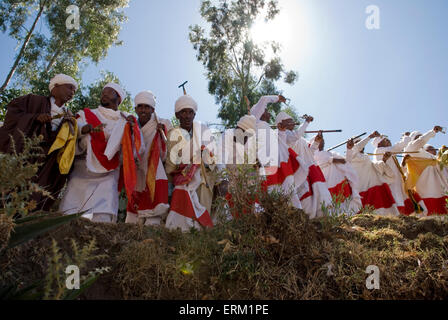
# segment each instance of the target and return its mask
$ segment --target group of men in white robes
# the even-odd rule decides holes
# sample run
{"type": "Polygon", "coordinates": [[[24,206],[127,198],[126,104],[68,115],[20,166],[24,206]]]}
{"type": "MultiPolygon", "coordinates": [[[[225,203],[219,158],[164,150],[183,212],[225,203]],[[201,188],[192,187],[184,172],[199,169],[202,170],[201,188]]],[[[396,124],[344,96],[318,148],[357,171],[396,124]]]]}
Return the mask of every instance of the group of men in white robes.
{"type": "MultiPolygon", "coordinates": [[[[230,207],[232,200],[227,188],[228,182],[220,174],[224,170],[230,170],[240,165],[251,165],[262,179],[262,190],[268,192],[279,191],[287,194],[291,206],[303,210],[313,219],[332,212],[355,214],[367,209],[382,215],[391,215],[419,213],[424,215],[447,214],[448,169],[442,166],[437,149],[427,144],[429,140],[444,129],[438,126],[423,135],[419,132],[405,133],[397,144],[393,145],[387,137],[375,131],[365,139],[349,140],[345,157],[333,152],[325,151],[325,140],[321,132],[308,141],[305,137],[306,130],[315,118],[304,115],[304,122],[298,127],[291,116],[282,111],[275,118],[276,129],[270,125],[271,115],[267,108],[269,104],[287,101],[283,96],[263,96],[237,124],[237,128],[218,134],[196,120],[198,103],[186,93],[175,101],[174,111],[179,125],[173,126],[170,120],[158,118],[156,97],[149,91],[140,92],[134,99],[136,117],[119,110],[119,106],[126,98],[126,93],[118,84],[110,83],[103,88],[98,108],[85,108],[74,116],[49,100],[46,113],[38,116],[51,124],[58,137],[50,151],[61,150],[57,160],[62,174],[68,176],[68,182],[58,208],[66,214],[80,213],[95,222],[116,223],[118,214],[120,193],[123,189],[127,198],[126,223],[142,223],[146,225],[163,225],[170,229],[188,230],[214,226],[218,221],[213,211],[213,204],[217,194],[225,195],[230,207]],[[369,141],[374,145],[374,159],[363,152],[369,141]],[[398,163],[397,152],[405,156],[402,163],[398,163]]],[[[60,74],[54,81],[73,87],[74,79],[60,74]]],[[[232,213],[227,218],[238,217],[243,213],[232,213]]],[[[69,100],[73,95],[72,91],[64,95],[69,100]]],[[[258,203],[253,203],[257,210],[263,210],[258,203]]]]}
{"type": "Polygon", "coordinates": [[[308,124],[315,119],[306,116],[305,122],[295,131],[293,118],[281,111],[275,120],[279,131],[279,139],[286,141],[288,145],[293,148],[309,169],[307,183],[299,185],[301,205],[306,213],[312,218],[322,216],[322,209],[329,211],[350,214],[354,214],[364,211],[373,211],[377,214],[384,215],[393,215],[418,213],[424,215],[447,214],[448,184],[445,172],[446,168],[440,167],[437,158],[437,149],[427,144],[429,140],[443,130],[439,125],[424,135],[418,132],[406,133],[397,144],[392,145],[386,136],[382,135],[376,131],[366,138],[355,141],[351,139],[347,143],[346,157],[324,150],[325,142],[322,134],[318,134],[308,142],[303,137],[308,124]],[[370,140],[375,149],[373,159],[364,153],[365,148],[370,140]],[[396,155],[401,153],[405,156],[402,165],[398,161],[396,155]]]}
{"type": "MultiPolygon", "coordinates": [[[[417,132],[404,134],[400,142],[393,146],[387,138],[376,131],[366,138],[347,142],[346,157],[324,150],[325,142],[322,132],[307,142],[304,135],[314,117],[304,116],[305,121],[297,128],[293,118],[283,111],[276,116],[276,131],[270,124],[271,115],[268,109],[268,104],[287,101],[283,96],[264,96],[250,109],[250,113],[239,120],[236,129],[228,130],[218,137],[206,126],[195,120],[198,105],[191,96],[184,94],[175,102],[175,114],[180,124],[174,128],[169,120],[157,118],[155,96],[149,91],[139,93],[135,98],[135,109],[138,119],[117,110],[126,95],[117,84],[109,84],[104,89],[100,107],[81,111],[77,115],[79,134],[76,160],[60,208],[68,214],[86,210],[85,216],[99,222],[115,222],[118,211],[119,189],[125,188],[128,200],[126,223],[164,224],[167,228],[187,231],[192,228],[212,227],[217,221],[213,213],[212,205],[218,186],[227,186],[218,173],[235,166],[247,164],[248,159],[253,158],[253,163],[262,179],[262,188],[268,192],[281,191],[288,195],[291,205],[306,212],[310,218],[321,217],[330,211],[355,215],[366,208],[382,215],[410,214],[416,212],[425,214],[446,213],[445,201],[448,188],[446,177],[437,164],[436,156],[426,151],[428,140],[442,129],[438,127],[424,135],[417,132]],[[370,140],[375,148],[373,160],[363,151],[370,140]],[[412,152],[404,159],[407,163],[399,164],[394,154],[412,152]],[[238,134],[244,136],[244,140],[235,138],[238,134]],[[124,143],[126,135],[132,142],[124,143]],[[411,167],[409,178],[407,167],[411,167]]],[[[231,196],[227,193],[226,199],[231,203],[231,196]]]]}

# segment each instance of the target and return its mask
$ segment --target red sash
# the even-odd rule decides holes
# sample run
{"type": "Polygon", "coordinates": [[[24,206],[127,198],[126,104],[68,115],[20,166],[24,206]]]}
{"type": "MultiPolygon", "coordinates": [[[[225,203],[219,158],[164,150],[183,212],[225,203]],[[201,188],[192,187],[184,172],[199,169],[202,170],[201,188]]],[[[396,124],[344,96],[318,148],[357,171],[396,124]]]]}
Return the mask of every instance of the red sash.
{"type": "MultiPolygon", "coordinates": [[[[119,162],[120,158],[118,152],[110,161],[104,154],[105,150],[107,146],[107,142],[103,131],[97,132],[90,132],[92,150],[95,156],[103,167],[107,170],[110,171],[115,169],[119,166],[119,162]]],[[[84,112],[87,123],[91,125],[95,128],[102,124],[101,123],[97,116],[89,109],[87,107],[84,112]]]]}

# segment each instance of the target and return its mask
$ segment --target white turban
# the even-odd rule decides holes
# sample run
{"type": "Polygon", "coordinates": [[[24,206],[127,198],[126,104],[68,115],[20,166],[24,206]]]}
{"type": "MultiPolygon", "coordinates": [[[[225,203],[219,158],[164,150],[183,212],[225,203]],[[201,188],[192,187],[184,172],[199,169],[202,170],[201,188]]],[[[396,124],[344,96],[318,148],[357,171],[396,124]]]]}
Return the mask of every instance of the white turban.
{"type": "Polygon", "coordinates": [[[184,96],[179,97],[176,102],[175,105],[175,113],[180,112],[181,110],[189,108],[194,110],[194,112],[197,112],[198,107],[196,102],[195,101],[191,96],[187,95],[182,95],[184,96]]]}
{"type": "Polygon", "coordinates": [[[418,131],[415,131],[410,134],[411,141],[415,140],[415,139],[418,135],[422,135],[422,133],[418,131]]]}
{"type": "Polygon", "coordinates": [[[50,81],[49,87],[50,93],[56,85],[56,84],[60,85],[65,84],[71,84],[75,86],[75,90],[79,89],[78,88],[78,85],[76,81],[71,77],[67,75],[63,74],[56,74],[50,81]]]}
{"type": "Polygon", "coordinates": [[[140,104],[145,104],[150,106],[154,108],[156,107],[156,100],[154,94],[150,91],[143,91],[136,95],[135,100],[134,98],[135,107],[139,105],[140,104]]]}
{"type": "Polygon", "coordinates": [[[250,130],[248,129],[256,130],[256,120],[255,116],[249,115],[245,115],[238,121],[237,126],[245,131],[250,130]]]}
{"type": "Polygon", "coordinates": [[[120,96],[121,100],[120,104],[125,100],[127,96],[125,92],[121,87],[121,86],[115,83],[109,83],[102,89],[109,88],[107,87],[111,88],[116,91],[119,96],[120,96]]]}
{"type": "Polygon", "coordinates": [[[378,148],[378,145],[386,138],[388,137],[386,136],[382,136],[384,135],[377,137],[372,140],[372,145],[376,148],[378,148]]]}
{"type": "Polygon", "coordinates": [[[283,111],[279,113],[276,118],[276,122],[275,122],[277,126],[285,120],[290,119],[292,119],[292,117],[285,112],[284,113],[283,111]]]}

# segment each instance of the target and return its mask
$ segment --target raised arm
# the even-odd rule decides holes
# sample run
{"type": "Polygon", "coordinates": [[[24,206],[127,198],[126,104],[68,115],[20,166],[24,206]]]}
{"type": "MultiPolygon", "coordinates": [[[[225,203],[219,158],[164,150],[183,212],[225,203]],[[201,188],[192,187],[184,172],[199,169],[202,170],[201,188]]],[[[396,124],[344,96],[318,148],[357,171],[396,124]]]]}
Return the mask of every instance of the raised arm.
{"type": "Polygon", "coordinates": [[[437,132],[439,132],[435,129],[439,127],[435,127],[433,130],[429,131],[416,140],[410,142],[406,149],[406,151],[412,152],[419,151],[427,144],[430,139],[435,137],[437,132]]]}
{"type": "Polygon", "coordinates": [[[255,116],[259,121],[264,112],[268,104],[272,103],[276,103],[278,102],[280,98],[276,95],[271,95],[273,96],[262,96],[256,105],[253,106],[250,111],[251,115],[255,116]]]}

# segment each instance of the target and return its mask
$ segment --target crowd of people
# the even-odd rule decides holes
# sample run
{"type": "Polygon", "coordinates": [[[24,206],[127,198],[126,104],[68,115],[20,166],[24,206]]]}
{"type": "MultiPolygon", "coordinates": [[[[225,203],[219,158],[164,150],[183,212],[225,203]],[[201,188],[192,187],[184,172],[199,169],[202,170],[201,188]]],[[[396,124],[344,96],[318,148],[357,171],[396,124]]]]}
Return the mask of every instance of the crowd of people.
{"type": "MultiPolygon", "coordinates": [[[[398,143],[393,145],[387,136],[376,131],[365,138],[347,139],[345,157],[325,149],[324,133],[320,132],[308,141],[305,133],[313,118],[305,115],[303,123],[298,126],[290,115],[282,111],[276,117],[274,127],[270,123],[272,116],[266,107],[271,103],[287,102],[283,96],[264,96],[237,122],[237,128],[218,133],[197,121],[198,103],[185,92],[175,101],[174,110],[178,124],[174,126],[171,121],[157,117],[157,99],[151,91],[140,92],[134,99],[136,116],[120,111],[119,107],[126,97],[126,93],[118,84],[110,83],[103,88],[98,108],[84,108],[75,115],[65,106],[73,97],[78,87],[76,80],[60,73],[49,82],[49,97],[30,94],[13,100],[9,103],[4,123],[0,128],[0,153],[22,152],[25,137],[41,136],[42,157],[35,160],[42,162],[34,180],[52,196],[36,192],[32,197],[37,210],[49,210],[59,198],[59,210],[65,214],[84,212],[83,216],[96,222],[113,223],[117,221],[120,191],[124,189],[128,200],[126,223],[141,223],[186,231],[195,228],[212,227],[218,222],[211,207],[218,194],[228,200],[228,219],[234,218],[241,214],[234,212],[226,178],[219,173],[241,166],[251,166],[261,178],[263,188],[269,192],[279,190],[288,195],[291,206],[302,209],[311,219],[328,214],[328,209],[338,207],[340,213],[355,214],[368,210],[381,215],[425,215],[447,214],[448,169],[440,165],[439,157],[447,150],[429,145],[429,140],[444,130],[438,125],[426,133],[406,132],[398,143]],[[370,141],[375,149],[374,154],[367,154],[363,151],[370,141]]],[[[262,211],[260,205],[254,201],[253,206],[262,211]]]]}

